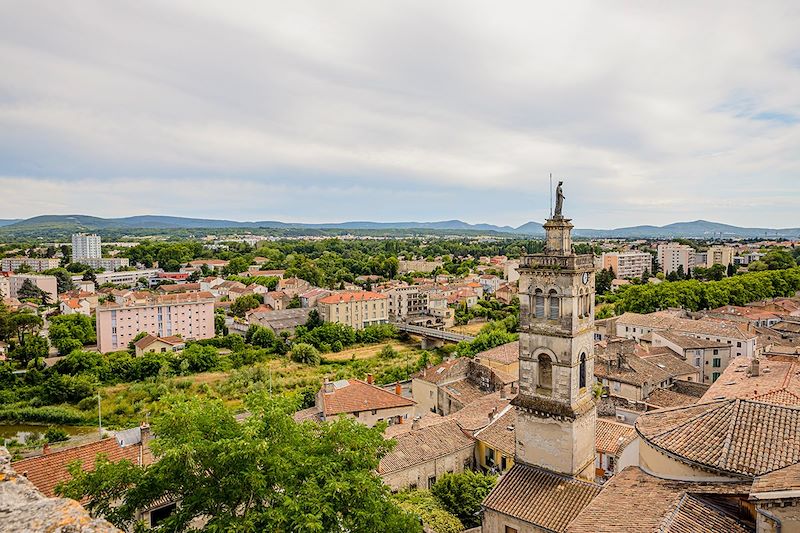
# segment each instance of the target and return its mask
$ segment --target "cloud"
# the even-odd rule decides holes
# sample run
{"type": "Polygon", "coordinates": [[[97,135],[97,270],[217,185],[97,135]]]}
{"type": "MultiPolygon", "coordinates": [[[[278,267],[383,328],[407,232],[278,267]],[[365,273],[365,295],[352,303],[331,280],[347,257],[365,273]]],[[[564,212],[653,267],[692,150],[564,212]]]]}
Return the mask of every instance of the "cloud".
{"type": "Polygon", "coordinates": [[[800,201],[800,124],[799,11],[794,2],[775,2],[765,11],[745,2],[642,4],[616,2],[545,5],[522,2],[408,2],[401,5],[371,2],[264,2],[219,3],[194,0],[167,4],[152,2],[80,2],[64,6],[38,1],[6,2],[0,11],[0,183],[12,198],[2,217],[22,217],[59,211],[102,215],[154,213],[302,221],[448,219],[516,225],[547,214],[547,174],[566,179],[567,210],[579,226],[605,227],[703,218],[743,225],[797,226],[796,206],[800,201]]]}

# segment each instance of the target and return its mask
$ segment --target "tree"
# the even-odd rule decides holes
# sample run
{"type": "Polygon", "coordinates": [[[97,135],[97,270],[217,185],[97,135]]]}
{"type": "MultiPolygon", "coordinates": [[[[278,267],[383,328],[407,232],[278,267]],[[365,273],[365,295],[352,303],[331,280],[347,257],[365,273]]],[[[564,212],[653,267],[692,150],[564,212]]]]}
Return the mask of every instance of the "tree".
{"type": "Polygon", "coordinates": [[[736,270],[733,263],[729,263],[727,266],[726,273],[727,277],[730,277],[734,275],[736,270]]]}
{"type": "Polygon", "coordinates": [[[791,268],[799,265],[790,252],[783,250],[774,249],[769,251],[761,260],[762,262],[766,264],[768,270],[778,270],[791,268]]]}
{"type": "Polygon", "coordinates": [[[70,291],[75,288],[70,272],[63,268],[57,268],[44,271],[44,274],[56,276],[57,282],[57,292],[62,293],[70,291]]]}
{"type": "Polygon", "coordinates": [[[259,307],[263,302],[262,297],[256,294],[249,294],[238,297],[231,305],[231,311],[234,316],[244,317],[247,311],[259,307]]]}
{"type": "Polygon", "coordinates": [[[301,303],[299,295],[294,295],[290,300],[287,305],[287,309],[294,309],[301,308],[301,303]]]}
{"type": "Polygon", "coordinates": [[[642,283],[648,283],[649,279],[650,279],[651,275],[648,269],[645,269],[642,274],[641,279],[642,283]]]}
{"type": "Polygon", "coordinates": [[[49,294],[37,286],[30,278],[26,278],[17,292],[17,297],[21,300],[40,300],[42,305],[47,305],[50,299],[49,294]]]}
{"type": "Polygon", "coordinates": [[[315,308],[309,312],[307,320],[305,324],[306,330],[310,331],[318,327],[323,325],[323,321],[317,309],[315,308]]]}
{"type": "Polygon", "coordinates": [[[141,331],[133,338],[131,340],[128,344],[128,350],[131,355],[135,355],[135,351],[136,351],[135,347],[135,343],[147,336],[148,334],[147,332],[141,331]]]}
{"type": "Polygon", "coordinates": [[[149,466],[139,467],[126,460],[114,463],[101,456],[96,460],[94,471],[83,471],[77,463],[69,466],[73,479],[56,488],[59,495],[79,499],[87,498],[86,508],[95,516],[103,516],[123,530],[132,527],[138,509],[166,497],[181,502],[180,508],[162,523],[164,530],[180,532],[189,530],[194,519],[203,518],[208,520],[204,527],[208,531],[347,532],[421,533],[422,529],[416,517],[393,504],[389,490],[375,472],[379,461],[391,448],[391,442],[382,438],[382,427],[370,428],[344,417],[325,424],[296,423],[290,418],[296,404],[284,398],[272,399],[262,394],[249,397],[246,404],[252,415],[240,423],[221,400],[168,398],[166,410],[153,420],[153,430],[159,437],[150,442],[156,461],[149,466]]]}
{"type": "Polygon", "coordinates": [[[97,283],[97,279],[94,271],[90,268],[83,273],[82,280],[85,281],[90,281],[94,283],[97,283]]]}
{"type": "Polygon", "coordinates": [[[445,474],[431,488],[432,493],[445,509],[459,518],[465,528],[480,526],[479,514],[482,502],[497,482],[498,478],[471,471],[464,471],[463,473],[445,474]]]}
{"type": "Polygon", "coordinates": [[[250,326],[246,334],[245,340],[249,343],[262,348],[272,349],[276,345],[277,339],[273,331],[269,328],[255,324],[250,326]]]}
{"type": "Polygon", "coordinates": [[[85,345],[94,344],[96,341],[95,329],[93,320],[87,316],[79,314],[73,314],[69,315],[62,315],[53,317],[50,321],[49,336],[52,343],[59,351],[60,355],[65,355],[76,349],[80,348],[85,345]]]}
{"type": "Polygon", "coordinates": [[[312,365],[319,365],[321,361],[321,358],[318,350],[312,345],[304,343],[297,343],[292,347],[291,354],[291,359],[295,362],[312,365]]]}
{"type": "Polygon", "coordinates": [[[615,277],[613,270],[610,266],[608,269],[603,269],[598,272],[595,279],[596,292],[601,295],[611,290],[611,284],[615,277]]]}
{"type": "Polygon", "coordinates": [[[223,275],[236,275],[247,271],[250,264],[250,261],[244,257],[240,256],[232,259],[229,262],[223,269],[223,275]]]}

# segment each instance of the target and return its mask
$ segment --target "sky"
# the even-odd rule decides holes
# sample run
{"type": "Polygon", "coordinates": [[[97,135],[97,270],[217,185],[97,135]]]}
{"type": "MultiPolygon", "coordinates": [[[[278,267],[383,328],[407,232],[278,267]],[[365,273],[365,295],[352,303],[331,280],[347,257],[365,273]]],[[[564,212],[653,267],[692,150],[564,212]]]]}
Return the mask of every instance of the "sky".
{"type": "Polygon", "coordinates": [[[800,2],[684,1],[659,2],[417,1],[238,1],[172,0],[168,2],[0,0],[0,218],[23,218],[44,214],[85,214],[108,217],[144,214],[298,222],[459,220],[515,226],[544,219],[549,211],[548,179],[564,180],[565,212],[580,227],[608,228],[704,219],[743,226],[800,227],[800,2]]]}

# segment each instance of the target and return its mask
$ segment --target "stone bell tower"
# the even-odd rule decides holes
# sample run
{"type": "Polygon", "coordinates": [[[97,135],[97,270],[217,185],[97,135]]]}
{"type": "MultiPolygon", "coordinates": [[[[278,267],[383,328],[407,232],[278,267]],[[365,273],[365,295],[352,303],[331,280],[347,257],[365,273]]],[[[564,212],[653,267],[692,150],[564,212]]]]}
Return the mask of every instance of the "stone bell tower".
{"type": "Polygon", "coordinates": [[[593,337],[595,282],[593,254],[575,255],[572,250],[571,231],[574,225],[560,213],[563,200],[559,184],[556,214],[545,223],[546,241],[544,252],[523,257],[519,270],[520,336],[519,395],[513,401],[517,413],[515,461],[590,480],[594,479],[596,408],[592,393],[594,356],[593,337]]]}

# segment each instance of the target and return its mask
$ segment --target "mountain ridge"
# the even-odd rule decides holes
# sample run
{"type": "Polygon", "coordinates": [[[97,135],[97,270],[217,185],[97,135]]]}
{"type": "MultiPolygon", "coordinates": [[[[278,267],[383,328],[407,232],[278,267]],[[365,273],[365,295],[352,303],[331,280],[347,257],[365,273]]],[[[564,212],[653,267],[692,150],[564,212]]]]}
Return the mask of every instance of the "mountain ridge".
{"type": "MultiPolygon", "coordinates": [[[[457,219],[425,222],[409,221],[392,222],[352,221],[333,223],[291,223],[272,220],[256,221],[241,221],[170,216],[164,215],[143,215],[115,218],[105,218],[86,215],[41,215],[32,218],[0,220],[0,227],[5,233],[17,230],[54,229],[77,231],[90,231],[136,229],[229,229],[233,228],[252,229],[318,229],[363,230],[416,229],[481,231],[525,235],[543,235],[544,231],[540,222],[530,221],[517,227],[496,225],[484,223],[472,224],[457,219]]],[[[736,238],[783,237],[797,238],[800,234],[800,228],[748,228],[699,219],[694,221],[672,223],[663,226],[643,225],[606,229],[576,228],[573,233],[577,237],[613,238],[674,238],[682,237],[695,238],[736,238]]]]}

